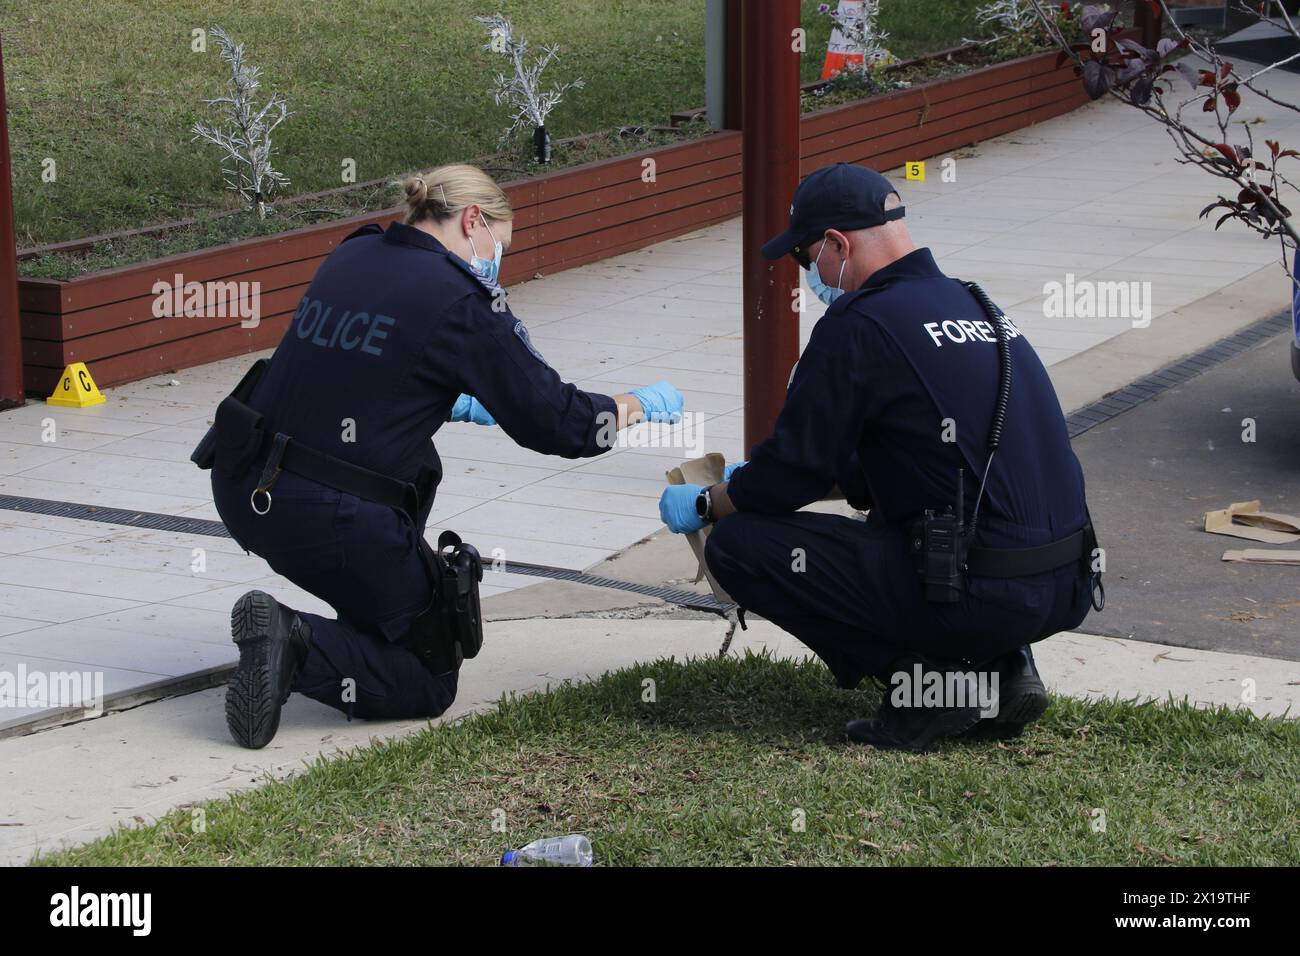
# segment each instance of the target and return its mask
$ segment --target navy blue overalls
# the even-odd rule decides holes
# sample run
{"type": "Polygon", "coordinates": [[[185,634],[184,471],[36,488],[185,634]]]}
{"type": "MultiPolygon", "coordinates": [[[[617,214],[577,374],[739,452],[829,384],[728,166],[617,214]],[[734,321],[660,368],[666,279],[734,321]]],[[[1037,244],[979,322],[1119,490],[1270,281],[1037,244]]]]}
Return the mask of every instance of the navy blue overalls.
{"type": "Polygon", "coordinates": [[[255,514],[249,499],[263,468],[260,460],[237,482],[212,471],[214,501],[225,525],[240,545],[266,559],[274,571],[333,606],[337,619],[302,613],[311,630],[310,649],[292,689],[360,717],[432,717],[442,713],[456,697],[457,672],[433,675],[403,642],[413,619],[431,604],[431,585],[418,546],[442,471],[432,439],[461,393],[476,397],[515,442],[538,452],[572,458],[597,455],[609,446],[597,440],[617,412],[613,399],[565,384],[531,344],[525,326],[511,314],[499,289],[488,287],[431,235],[397,222],[385,231],[374,225],[354,232],[319,267],[249,404],[264,415],[269,427],[315,450],[427,489],[416,516],[341,492],[286,471],[278,476],[267,515],[255,514]]]}
{"type": "MultiPolygon", "coordinates": [[[[924,247],[875,272],[860,289],[840,296],[819,320],[795,370],[773,435],[753,449],[748,464],[734,473],[727,490],[737,510],[711,529],[705,555],[712,573],[735,600],[799,638],[824,660],[841,686],[855,687],[865,675],[883,677],[898,658],[915,652],[935,660],[984,663],[1005,652],[1075,626],[1086,616],[1090,599],[1089,578],[1082,563],[1023,578],[969,578],[969,590],[958,604],[927,603],[908,550],[908,526],[926,510],[955,504],[958,467],[965,469],[965,515],[970,518],[984,465],[998,382],[996,335],[976,299],[958,280],[944,276],[924,247]],[[824,497],[837,484],[854,507],[870,509],[869,520],[796,510],[824,497]]],[[[1069,441],[1061,408],[1045,369],[1027,340],[1013,329],[1010,402],[1001,443],[992,464],[974,545],[983,548],[1024,548],[1066,538],[1087,523],[1082,471],[1069,441]]]]}

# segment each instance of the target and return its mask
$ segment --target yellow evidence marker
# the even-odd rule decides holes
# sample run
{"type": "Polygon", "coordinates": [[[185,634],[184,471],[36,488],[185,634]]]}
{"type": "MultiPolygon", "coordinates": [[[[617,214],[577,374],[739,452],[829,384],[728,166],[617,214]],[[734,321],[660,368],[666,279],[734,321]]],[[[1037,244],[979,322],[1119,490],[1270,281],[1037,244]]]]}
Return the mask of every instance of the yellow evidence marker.
{"type": "Polygon", "coordinates": [[[909,181],[917,181],[924,182],[926,178],[926,163],[923,161],[913,161],[905,163],[905,178],[909,181]]]}
{"type": "Polygon", "coordinates": [[[69,365],[65,368],[59,384],[47,400],[47,404],[65,407],[82,408],[101,404],[107,401],[95,384],[85,363],[77,362],[69,365]]]}

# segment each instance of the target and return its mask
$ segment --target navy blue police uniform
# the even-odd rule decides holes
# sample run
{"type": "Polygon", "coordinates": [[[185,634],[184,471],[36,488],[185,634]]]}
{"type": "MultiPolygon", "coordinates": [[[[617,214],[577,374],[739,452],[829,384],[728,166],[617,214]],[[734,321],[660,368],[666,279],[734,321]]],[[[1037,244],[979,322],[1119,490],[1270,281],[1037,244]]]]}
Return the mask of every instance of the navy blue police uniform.
{"type": "MultiPolygon", "coordinates": [[[[1087,564],[1077,561],[1020,578],[971,576],[959,601],[945,604],[926,600],[912,556],[915,524],[925,511],[956,504],[959,468],[964,471],[964,513],[969,519],[986,462],[999,378],[997,336],[983,308],[962,282],[942,274],[928,248],[919,248],[872,274],[860,289],[840,295],[818,321],[793,373],[773,434],[751,450],[749,463],[734,472],[726,489],[737,511],[717,521],[707,538],[706,561],[718,581],[736,601],[798,637],[824,660],[841,686],[854,687],[867,675],[885,680],[892,663],[912,654],[943,661],[982,663],[1080,623],[1089,609],[1091,590],[1087,564]],[[827,496],[837,484],[852,506],[869,512],[867,520],[798,510],[827,496]]],[[[1007,320],[1013,379],[1002,438],[989,473],[973,544],[977,548],[1030,548],[1067,538],[1088,524],[1083,479],[1050,378],[1028,340],[1007,320]]]]}
{"type": "Polygon", "coordinates": [[[514,442],[541,453],[573,458],[597,455],[609,447],[608,432],[618,413],[613,399],[566,384],[533,346],[523,323],[512,315],[498,286],[485,282],[432,236],[407,224],[394,223],[385,231],[374,225],[355,231],[320,265],[271,361],[246,403],[264,416],[270,433],[281,433],[316,451],[413,485],[419,490],[418,506],[406,510],[359,497],[288,471],[280,472],[268,497],[252,497],[261,480],[261,460],[236,478],[213,469],[213,498],[223,521],[239,545],[265,558],[274,571],[333,607],[338,619],[307,613],[298,615],[310,627],[309,649],[291,688],[326,704],[367,718],[430,717],[443,713],[456,696],[457,670],[433,674],[408,645],[408,630],[433,599],[431,579],[419,546],[443,469],[432,439],[462,393],[476,397],[514,442]]]}

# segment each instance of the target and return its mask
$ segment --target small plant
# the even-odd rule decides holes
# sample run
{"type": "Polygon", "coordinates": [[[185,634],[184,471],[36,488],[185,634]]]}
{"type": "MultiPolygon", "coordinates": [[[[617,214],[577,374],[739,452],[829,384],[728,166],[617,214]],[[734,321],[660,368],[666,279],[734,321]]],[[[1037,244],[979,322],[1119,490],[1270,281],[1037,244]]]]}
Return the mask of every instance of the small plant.
{"type": "Polygon", "coordinates": [[[228,188],[238,193],[263,220],[270,208],[267,199],[274,190],[288,185],[290,180],[271,166],[271,155],[273,151],[271,134],[289,115],[287,102],[276,92],[259,108],[256,101],[260,85],[260,68],[247,64],[244,43],[236,43],[220,26],[213,26],[208,33],[221,45],[220,57],[229,64],[231,73],[226,95],[205,101],[208,105],[220,107],[225,115],[226,125],[216,127],[196,122],[192,127],[193,141],[206,141],[224,150],[226,164],[221,168],[228,188]]]}
{"type": "Polygon", "coordinates": [[[889,74],[878,70],[852,71],[845,70],[835,74],[825,85],[818,87],[813,95],[819,97],[833,97],[842,94],[859,99],[864,93],[868,96],[881,95],[910,85],[904,81],[891,78],[889,74]]]}
{"type": "Polygon", "coordinates": [[[859,12],[855,14],[842,14],[827,3],[819,4],[818,13],[829,17],[840,34],[854,50],[854,57],[861,54],[861,63],[852,58],[845,66],[845,71],[857,75],[865,82],[869,81],[874,70],[897,63],[897,58],[883,45],[890,35],[876,27],[880,12],[880,0],[863,0],[859,12]]]}
{"type": "MultiPolygon", "coordinates": [[[[1044,24],[1031,0],[996,0],[976,10],[976,22],[980,27],[1001,32],[987,39],[965,41],[994,46],[1002,56],[1011,57],[1028,55],[1054,45],[1055,37],[1044,24]]],[[[1058,31],[1072,39],[1077,38],[1077,17],[1073,16],[1078,4],[1059,3],[1043,10],[1043,14],[1058,31]]]]}
{"type": "Polygon", "coordinates": [[[976,10],[976,21],[980,26],[992,25],[1013,34],[1019,34],[1038,28],[1040,24],[1037,15],[1028,0],[995,0],[993,2],[976,10]]]}
{"type": "Polygon", "coordinates": [[[502,54],[511,60],[512,74],[497,74],[493,98],[498,105],[507,104],[513,111],[512,122],[500,139],[503,146],[520,130],[532,125],[535,158],[538,163],[549,163],[551,156],[550,137],[545,127],[546,118],[570,90],[580,89],[585,85],[582,79],[554,85],[548,90],[541,90],[541,74],[552,61],[558,58],[558,46],[544,46],[541,53],[529,66],[527,41],[521,37],[516,38],[509,20],[502,12],[489,16],[474,16],[474,20],[486,28],[489,38],[482,48],[487,51],[502,54]]]}

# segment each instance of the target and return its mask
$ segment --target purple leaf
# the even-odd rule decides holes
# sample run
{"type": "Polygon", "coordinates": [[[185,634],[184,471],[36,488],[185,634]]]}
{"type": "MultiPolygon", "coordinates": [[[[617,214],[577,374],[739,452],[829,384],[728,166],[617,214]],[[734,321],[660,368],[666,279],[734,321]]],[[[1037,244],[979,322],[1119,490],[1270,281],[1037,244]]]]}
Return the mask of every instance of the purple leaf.
{"type": "Polygon", "coordinates": [[[1090,98],[1095,100],[1105,95],[1113,84],[1115,75],[1113,69],[1098,61],[1090,60],[1084,63],[1082,77],[1084,88],[1090,98]]]}
{"type": "Polygon", "coordinates": [[[1144,72],[1146,68],[1144,64],[1139,60],[1132,60],[1125,64],[1116,71],[1115,76],[1115,82],[1120,85],[1125,84],[1133,80],[1144,72]]]}
{"type": "Polygon", "coordinates": [[[1095,28],[1107,29],[1116,17],[1116,11],[1106,10],[1100,6],[1090,4],[1083,8],[1080,15],[1080,22],[1084,33],[1090,36],[1095,28]]]}
{"type": "Polygon", "coordinates": [[[1152,50],[1133,40],[1126,38],[1120,38],[1115,41],[1116,45],[1119,49],[1127,51],[1141,58],[1142,62],[1155,62],[1157,58],[1156,54],[1152,50]]]}

